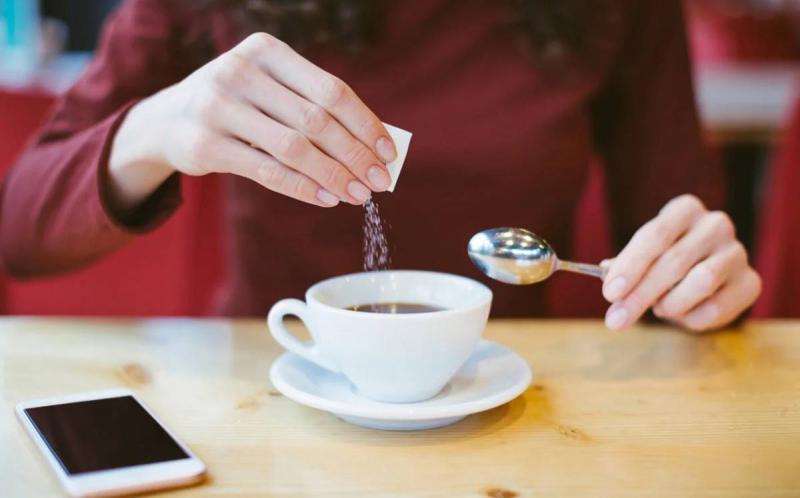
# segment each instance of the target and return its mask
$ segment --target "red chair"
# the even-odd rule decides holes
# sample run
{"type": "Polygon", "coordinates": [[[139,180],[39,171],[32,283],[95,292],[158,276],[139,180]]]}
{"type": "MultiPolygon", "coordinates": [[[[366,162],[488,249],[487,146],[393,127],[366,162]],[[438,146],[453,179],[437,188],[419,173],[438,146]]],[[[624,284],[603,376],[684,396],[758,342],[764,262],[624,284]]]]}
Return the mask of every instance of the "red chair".
{"type": "Polygon", "coordinates": [[[723,5],[719,2],[708,0],[692,0],[686,2],[691,22],[689,33],[695,61],[717,63],[715,62],[763,63],[796,60],[800,57],[800,46],[797,42],[795,25],[789,17],[780,13],[768,14],[758,14],[733,7],[723,5]]]}
{"type": "Polygon", "coordinates": [[[786,133],[784,142],[777,152],[764,188],[764,199],[761,216],[756,259],[756,267],[761,274],[764,282],[763,294],[753,311],[754,317],[800,317],[800,234],[800,159],[800,100],[793,111],[791,123],[786,133]]]}
{"type": "MultiPolygon", "coordinates": [[[[22,150],[32,134],[40,125],[52,105],[53,99],[45,95],[34,92],[17,92],[11,93],[0,90],[0,142],[0,175],[5,176],[6,171],[13,160],[22,150]]],[[[9,296],[8,283],[4,276],[0,275],[0,312],[8,314],[8,300],[9,296]]]]}
{"type": "MultiPolygon", "coordinates": [[[[0,310],[6,314],[144,316],[203,315],[208,313],[214,293],[223,278],[222,215],[222,199],[217,178],[210,177],[201,179],[184,179],[184,206],[166,224],[150,235],[138,239],[116,253],[84,270],[55,278],[26,282],[12,281],[0,276],[0,310]]],[[[4,174],[47,115],[54,98],[43,94],[0,91],[0,174],[4,174]]]]}

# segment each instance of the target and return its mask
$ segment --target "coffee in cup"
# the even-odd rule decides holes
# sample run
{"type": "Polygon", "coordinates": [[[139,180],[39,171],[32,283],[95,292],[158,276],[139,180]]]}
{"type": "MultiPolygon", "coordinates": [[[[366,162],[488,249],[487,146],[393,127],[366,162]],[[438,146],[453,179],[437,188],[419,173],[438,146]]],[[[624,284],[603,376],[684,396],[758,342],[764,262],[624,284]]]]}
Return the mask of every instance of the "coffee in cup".
{"type": "Polygon", "coordinates": [[[392,302],[388,303],[374,303],[350,306],[347,310],[374,313],[403,314],[426,313],[440,311],[444,311],[444,308],[425,304],[392,302]]]}

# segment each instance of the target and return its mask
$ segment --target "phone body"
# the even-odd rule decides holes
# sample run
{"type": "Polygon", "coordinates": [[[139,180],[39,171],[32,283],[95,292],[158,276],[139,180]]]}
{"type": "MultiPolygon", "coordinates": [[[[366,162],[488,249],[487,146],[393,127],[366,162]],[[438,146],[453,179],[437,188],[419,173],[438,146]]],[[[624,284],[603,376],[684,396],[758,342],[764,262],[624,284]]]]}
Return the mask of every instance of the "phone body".
{"type": "Polygon", "coordinates": [[[20,403],[15,407],[19,419],[69,495],[79,497],[116,496],[194,484],[202,480],[206,471],[205,465],[184,445],[127,389],[112,389],[95,392],[63,396],[20,403]]]}

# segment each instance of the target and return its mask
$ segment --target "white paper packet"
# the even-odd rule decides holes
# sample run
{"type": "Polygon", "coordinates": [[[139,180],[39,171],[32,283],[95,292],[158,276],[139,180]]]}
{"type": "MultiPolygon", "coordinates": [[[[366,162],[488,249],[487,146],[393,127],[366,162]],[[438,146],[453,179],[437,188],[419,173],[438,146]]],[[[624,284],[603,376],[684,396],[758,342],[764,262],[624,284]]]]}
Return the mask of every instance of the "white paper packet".
{"type": "Polygon", "coordinates": [[[388,171],[392,181],[387,191],[393,192],[397,183],[405,161],[412,137],[412,133],[385,123],[384,124],[395,144],[397,153],[397,158],[393,161],[387,164],[388,171]]]}

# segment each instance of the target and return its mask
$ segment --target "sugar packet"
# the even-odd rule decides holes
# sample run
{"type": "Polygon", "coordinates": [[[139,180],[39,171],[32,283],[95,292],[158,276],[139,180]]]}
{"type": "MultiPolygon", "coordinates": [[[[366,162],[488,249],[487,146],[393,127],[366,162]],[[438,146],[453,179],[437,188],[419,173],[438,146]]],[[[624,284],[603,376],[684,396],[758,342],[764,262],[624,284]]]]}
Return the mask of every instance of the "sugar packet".
{"type": "Polygon", "coordinates": [[[387,167],[391,180],[390,188],[386,189],[390,192],[394,192],[398,180],[406,158],[412,137],[412,133],[385,123],[383,124],[389,133],[396,147],[397,157],[394,161],[387,163],[387,167]]]}

